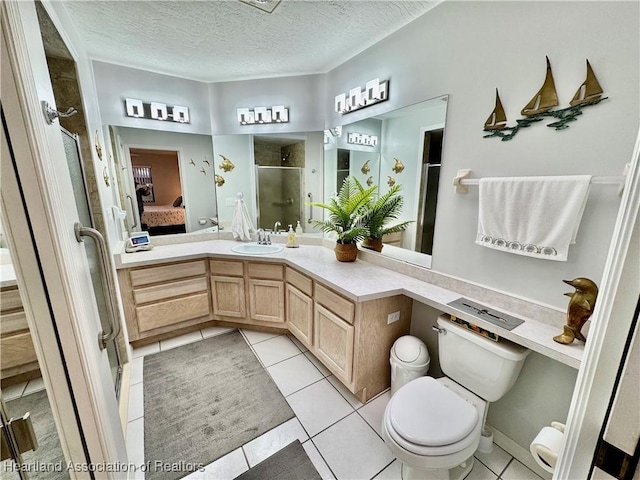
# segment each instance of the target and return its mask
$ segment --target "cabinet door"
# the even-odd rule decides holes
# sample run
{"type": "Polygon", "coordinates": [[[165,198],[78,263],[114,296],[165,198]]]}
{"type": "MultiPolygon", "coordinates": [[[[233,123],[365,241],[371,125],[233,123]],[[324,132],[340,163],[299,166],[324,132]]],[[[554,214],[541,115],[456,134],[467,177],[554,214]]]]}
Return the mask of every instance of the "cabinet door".
{"type": "Polygon", "coordinates": [[[290,332],[294,334],[307,348],[311,348],[313,341],[313,302],[312,298],[306,295],[292,285],[287,284],[286,289],[286,312],[287,326],[290,332]]]}
{"type": "Polygon", "coordinates": [[[341,380],[345,383],[350,383],[352,379],[352,371],[354,348],[354,326],[349,324],[323,306],[316,303],[314,314],[314,352],[319,359],[341,380]]]}
{"type": "Polygon", "coordinates": [[[270,280],[248,279],[249,296],[250,318],[255,321],[279,323],[283,324],[285,322],[284,301],[284,284],[282,281],[270,280]]]}
{"type": "Polygon", "coordinates": [[[239,318],[246,318],[246,311],[244,279],[237,277],[211,276],[212,297],[213,311],[214,315],[239,318]]]}

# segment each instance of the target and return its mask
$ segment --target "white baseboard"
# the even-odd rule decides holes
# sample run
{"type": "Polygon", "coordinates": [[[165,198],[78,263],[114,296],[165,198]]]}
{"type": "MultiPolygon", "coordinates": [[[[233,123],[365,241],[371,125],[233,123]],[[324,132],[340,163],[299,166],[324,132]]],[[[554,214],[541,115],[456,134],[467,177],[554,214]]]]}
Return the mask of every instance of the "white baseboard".
{"type": "Polygon", "coordinates": [[[546,471],[539,466],[534,459],[529,450],[523,447],[492,426],[490,426],[494,436],[494,443],[500,447],[538,475],[547,480],[552,480],[552,474],[546,471]]]}

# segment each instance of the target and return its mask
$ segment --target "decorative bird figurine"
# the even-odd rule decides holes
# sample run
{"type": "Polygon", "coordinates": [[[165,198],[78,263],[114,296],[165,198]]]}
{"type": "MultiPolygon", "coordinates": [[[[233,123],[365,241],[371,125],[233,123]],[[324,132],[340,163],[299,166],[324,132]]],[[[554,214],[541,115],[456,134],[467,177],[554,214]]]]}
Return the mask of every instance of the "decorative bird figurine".
{"type": "Polygon", "coordinates": [[[194,166],[195,166],[195,161],[194,163],[193,158],[192,160],[191,158],[189,163],[194,166]]]}
{"type": "Polygon", "coordinates": [[[203,168],[199,171],[202,173],[206,176],[206,172],[204,168],[203,168]]]}
{"type": "Polygon", "coordinates": [[[395,163],[393,167],[392,168],[393,171],[397,174],[401,173],[404,169],[405,167],[403,163],[398,159],[394,157],[395,163]]]}
{"type": "Polygon", "coordinates": [[[563,280],[563,282],[574,287],[576,290],[572,293],[567,293],[563,294],[570,297],[567,312],[567,324],[565,325],[563,334],[554,337],[553,340],[562,344],[571,344],[575,338],[582,341],[586,341],[585,336],[581,333],[581,329],[592,314],[595,307],[598,289],[595,283],[589,279],[585,278],[577,278],[571,281],[563,280]]]}
{"type": "Polygon", "coordinates": [[[209,166],[211,165],[208,159],[207,160],[205,156],[205,160],[203,160],[203,163],[205,163],[209,166]]]}
{"type": "Polygon", "coordinates": [[[228,158],[223,155],[219,154],[219,156],[223,158],[223,160],[220,165],[220,167],[224,172],[228,172],[232,171],[235,167],[235,166],[228,158]]]}

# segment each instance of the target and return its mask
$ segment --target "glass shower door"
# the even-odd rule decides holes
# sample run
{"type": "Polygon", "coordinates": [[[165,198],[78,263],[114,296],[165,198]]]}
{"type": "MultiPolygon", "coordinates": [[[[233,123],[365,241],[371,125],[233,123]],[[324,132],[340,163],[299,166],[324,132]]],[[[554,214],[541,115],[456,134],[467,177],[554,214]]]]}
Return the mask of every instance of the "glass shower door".
{"type": "Polygon", "coordinates": [[[298,167],[281,167],[257,166],[258,218],[258,228],[273,229],[276,222],[280,222],[282,229],[286,230],[290,224],[295,228],[298,221],[303,219],[302,189],[303,185],[302,176],[303,169],[298,167]]]}
{"type": "MultiPolygon", "coordinates": [[[[84,226],[95,228],[89,204],[87,191],[78,136],[60,126],[68,166],[73,185],[74,195],[78,211],[80,223],[84,226]]],[[[111,327],[109,323],[109,307],[107,303],[108,299],[104,296],[105,288],[101,268],[100,253],[95,243],[91,241],[84,242],[91,275],[92,282],[103,331],[109,331],[111,327]]],[[[116,397],[119,398],[122,363],[116,338],[107,342],[105,349],[108,355],[116,397]]]]}

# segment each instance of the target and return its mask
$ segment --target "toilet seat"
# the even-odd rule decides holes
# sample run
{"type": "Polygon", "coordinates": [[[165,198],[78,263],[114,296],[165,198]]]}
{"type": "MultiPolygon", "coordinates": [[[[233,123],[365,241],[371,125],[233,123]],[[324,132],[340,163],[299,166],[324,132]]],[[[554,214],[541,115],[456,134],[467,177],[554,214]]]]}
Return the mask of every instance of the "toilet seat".
{"type": "Polygon", "coordinates": [[[403,448],[415,454],[427,456],[438,456],[456,453],[468,447],[479,439],[479,424],[483,421],[477,407],[457,393],[431,377],[422,377],[405,384],[390,400],[384,420],[389,435],[403,448]]]}

